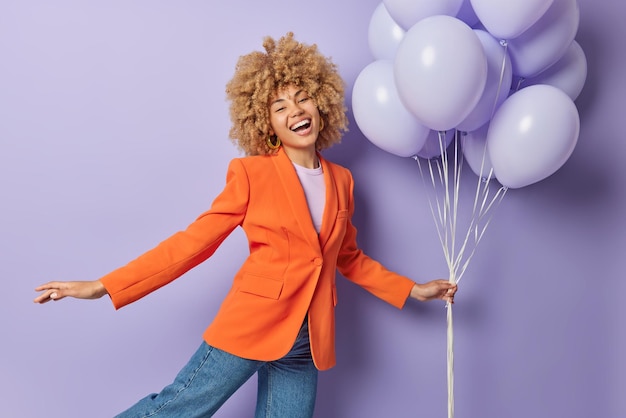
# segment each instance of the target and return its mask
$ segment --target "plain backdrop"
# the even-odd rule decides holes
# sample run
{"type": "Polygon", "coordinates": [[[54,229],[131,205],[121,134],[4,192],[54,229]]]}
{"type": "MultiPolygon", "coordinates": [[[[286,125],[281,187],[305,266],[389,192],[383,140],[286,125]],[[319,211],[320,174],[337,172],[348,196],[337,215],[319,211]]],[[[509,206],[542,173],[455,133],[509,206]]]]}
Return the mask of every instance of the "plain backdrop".
{"type": "MultiPolygon", "coordinates": [[[[379,1],[360,0],[301,2],[231,0],[227,2],[146,0],[1,0],[0,13],[0,416],[8,418],[107,418],[169,383],[199,345],[202,331],[209,324],[247,251],[245,237],[236,230],[212,258],[170,285],[117,312],[106,297],[97,301],[67,300],[41,306],[33,305],[34,286],[50,280],[92,280],[123,264],[185,226],[206,209],[223,186],[228,160],[241,154],[228,139],[229,120],[224,88],[240,55],[262,48],[262,38],[294,31],[298,40],[317,44],[338,66],[347,84],[347,105],[356,75],[373,59],[367,44],[367,24],[379,1]]],[[[626,57],[624,53],[626,5],[617,0],[580,0],[581,19],[577,37],[588,59],[588,79],[576,103],[581,117],[579,144],[563,168],[542,182],[507,192],[461,283],[455,306],[455,405],[458,418],[624,417],[626,335],[623,304],[626,238],[625,145],[623,131],[626,57]]],[[[411,302],[400,312],[341,278],[337,311],[338,367],[320,374],[316,418],[445,417],[447,404],[445,310],[441,302],[411,302]]],[[[356,181],[356,224],[362,249],[388,267],[421,282],[448,274],[416,163],[378,150],[362,135],[353,120],[348,135],[324,155],[352,170],[356,181]]],[[[256,384],[253,378],[218,412],[218,417],[243,418],[253,416],[256,384]]]]}

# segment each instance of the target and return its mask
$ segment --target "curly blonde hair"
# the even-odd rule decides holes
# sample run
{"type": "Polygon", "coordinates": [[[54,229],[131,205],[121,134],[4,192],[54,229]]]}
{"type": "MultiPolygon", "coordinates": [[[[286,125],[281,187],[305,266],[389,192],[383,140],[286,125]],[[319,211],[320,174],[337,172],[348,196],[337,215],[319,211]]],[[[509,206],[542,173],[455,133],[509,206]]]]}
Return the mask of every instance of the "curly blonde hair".
{"type": "Polygon", "coordinates": [[[321,150],[339,142],[343,132],[347,131],[348,122],[344,100],[344,83],[334,63],[318,51],[317,45],[306,45],[295,40],[293,33],[289,32],[277,42],[269,36],[264,39],[263,46],[266,52],[255,51],[239,58],[233,78],[226,85],[227,98],[230,102],[230,116],[232,124],[228,137],[247,155],[265,155],[274,152],[267,144],[270,129],[269,102],[274,94],[291,85],[301,88],[307,92],[317,105],[325,129],[320,131],[316,144],[316,149],[321,150]]]}

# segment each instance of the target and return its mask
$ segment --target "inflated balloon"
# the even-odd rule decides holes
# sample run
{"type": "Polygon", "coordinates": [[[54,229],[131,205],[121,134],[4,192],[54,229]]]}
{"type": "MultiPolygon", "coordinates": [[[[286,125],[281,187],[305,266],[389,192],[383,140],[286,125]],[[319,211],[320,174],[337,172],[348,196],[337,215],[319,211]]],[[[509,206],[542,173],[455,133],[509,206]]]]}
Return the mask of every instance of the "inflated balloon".
{"type": "Polygon", "coordinates": [[[443,148],[444,152],[451,143],[455,135],[455,130],[450,130],[442,132],[431,130],[428,134],[424,144],[417,154],[420,158],[429,159],[439,157],[443,148]]]}
{"type": "Polygon", "coordinates": [[[382,0],[392,18],[401,26],[407,30],[423,18],[436,15],[444,15],[455,16],[460,9],[463,0],[382,0]]]}
{"type": "Polygon", "coordinates": [[[554,0],[470,0],[474,11],[486,29],[495,37],[501,40],[509,40],[515,38],[523,33],[542,17],[551,5],[554,0]]]}
{"type": "Polygon", "coordinates": [[[488,128],[490,127],[488,123],[476,130],[462,133],[461,140],[462,151],[465,160],[475,174],[481,178],[490,178],[490,172],[493,168],[486,146],[488,128]]]}
{"type": "Polygon", "coordinates": [[[394,73],[397,88],[403,103],[417,119],[430,128],[439,131],[445,131],[453,128],[466,118],[478,102],[482,94],[487,78],[487,60],[481,43],[477,36],[467,24],[453,17],[441,15],[424,18],[408,30],[396,53],[394,64],[394,73]]]}
{"type": "Polygon", "coordinates": [[[386,151],[402,157],[410,157],[415,155],[423,146],[430,129],[419,123],[415,118],[403,105],[397,93],[393,77],[393,63],[388,60],[378,60],[365,67],[358,76],[353,87],[352,98],[352,106],[355,119],[360,130],[373,144],[386,151]]]}
{"type": "Polygon", "coordinates": [[[392,18],[385,7],[384,3],[380,3],[374,12],[370,20],[368,31],[368,40],[370,51],[376,60],[383,59],[388,59],[393,60],[397,49],[406,32],[392,18]]]}
{"type": "Polygon", "coordinates": [[[556,87],[564,91],[572,100],[576,99],[582,90],[587,76],[587,61],[583,50],[577,42],[573,41],[563,57],[558,62],[536,76],[532,78],[522,80],[521,87],[539,84],[548,84],[556,87]]]}
{"type": "Polygon", "coordinates": [[[577,0],[554,0],[553,4],[535,24],[520,36],[510,41],[508,46],[514,74],[526,78],[534,77],[557,62],[565,53],[577,33],[580,17],[580,12],[577,0]]]}
{"type": "Polygon", "coordinates": [[[488,66],[486,83],[480,99],[471,112],[462,122],[457,125],[457,129],[468,132],[477,129],[482,126],[491,119],[495,111],[508,96],[512,80],[512,71],[511,62],[505,49],[495,38],[487,32],[482,30],[474,30],[482,45],[487,59],[488,66]]]}
{"type": "Polygon", "coordinates": [[[510,96],[502,105],[491,120],[487,136],[487,148],[496,178],[504,186],[511,188],[524,187],[548,177],[560,168],[570,156],[577,142],[580,128],[580,120],[576,107],[571,98],[558,88],[548,85],[533,85],[520,90],[510,96]]]}
{"type": "Polygon", "coordinates": [[[463,0],[460,8],[458,13],[457,13],[456,17],[461,20],[467,24],[471,27],[473,27],[479,23],[479,19],[474,11],[470,0],[463,0]]]}

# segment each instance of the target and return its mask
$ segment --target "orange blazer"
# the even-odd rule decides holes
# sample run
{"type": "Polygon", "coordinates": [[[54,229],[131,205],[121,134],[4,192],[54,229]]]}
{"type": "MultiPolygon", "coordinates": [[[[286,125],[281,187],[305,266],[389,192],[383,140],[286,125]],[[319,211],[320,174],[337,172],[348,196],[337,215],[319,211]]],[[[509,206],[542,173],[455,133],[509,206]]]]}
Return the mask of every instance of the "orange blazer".
{"type": "Polygon", "coordinates": [[[210,208],[184,230],[176,233],[133,261],[101,278],[117,310],[177,278],[212,255],[228,235],[237,227],[242,227],[248,237],[250,254],[234,277],[232,285],[216,316],[202,336],[207,343],[243,358],[268,361],[280,358],[290,351],[307,312],[312,356],[317,368],[323,370],[335,365],[335,339],[336,271],[383,300],[401,309],[415,283],[409,278],[393,273],[366,255],[358,248],[356,240],[357,231],[351,222],[354,207],[352,175],[349,171],[320,157],[326,188],[326,200],[321,230],[319,236],[313,225],[304,193],[293,164],[281,149],[277,154],[233,159],[229,164],[225,188],[217,197],[210,208]]]}

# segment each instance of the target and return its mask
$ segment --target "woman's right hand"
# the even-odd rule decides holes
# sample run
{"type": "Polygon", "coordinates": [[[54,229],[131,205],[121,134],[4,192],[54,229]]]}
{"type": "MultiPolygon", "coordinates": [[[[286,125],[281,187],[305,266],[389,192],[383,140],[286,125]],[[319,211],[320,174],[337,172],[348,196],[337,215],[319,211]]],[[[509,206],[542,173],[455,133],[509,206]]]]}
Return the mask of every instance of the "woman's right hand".
{"type": "Polygon", "coordinates": [[[100,280],[95,280],[93,281],[71,281],[65,282],[55,281],[46,283],[35,288],[35,291],[42,293],[32,301],[41,304],[48,302],[51,300],[59,300],[68,297],[72,297],[82,299],[96,299],[108,294],[104,286],[100,280]]]}

